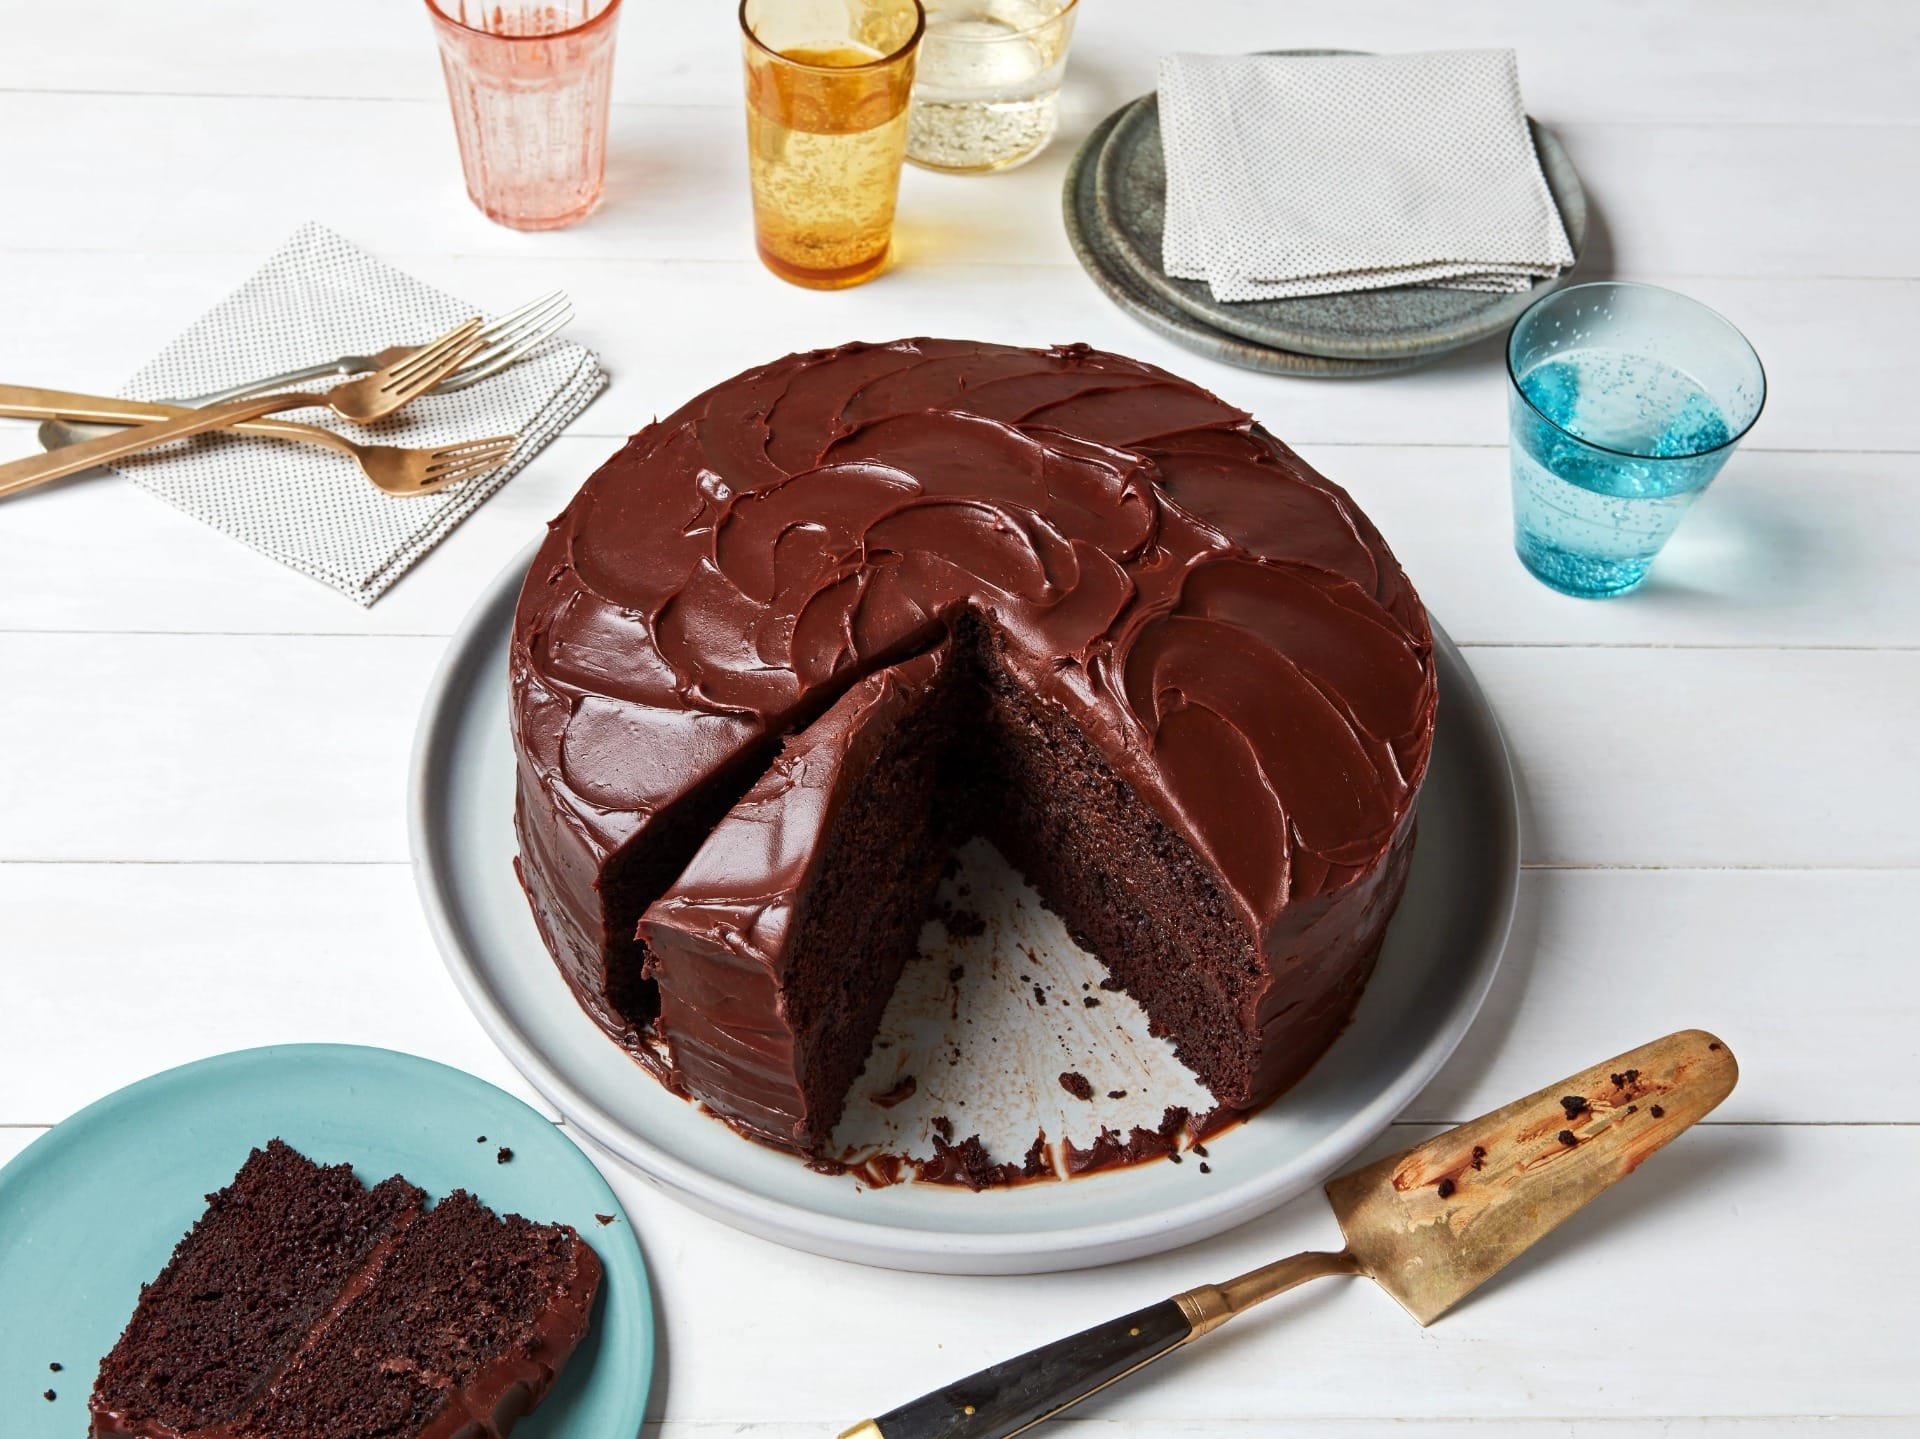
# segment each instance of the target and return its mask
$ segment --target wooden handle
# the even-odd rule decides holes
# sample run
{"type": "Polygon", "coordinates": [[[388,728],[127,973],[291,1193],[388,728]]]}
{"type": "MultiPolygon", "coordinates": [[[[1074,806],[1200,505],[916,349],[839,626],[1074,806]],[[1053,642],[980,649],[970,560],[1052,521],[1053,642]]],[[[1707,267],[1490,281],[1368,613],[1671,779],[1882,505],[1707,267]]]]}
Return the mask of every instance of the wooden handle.
{"type": "Polygon", "coordinates": [[[843,1432],[841,1439],[1007,1439],[1178,1347],[1192,1333],[1189,1321],[1179,1302],[1169,1299],[990,1367],[843,1432]]]}
{"type": "Polygon", "coordinates": [[[276,395],[195,410],[173,419],[134,426],[121,433],[69,446],[55,452],[0,465],[0,498],[113,460],[207,431],[224,428],[280,410],[324,404],[324,397],[302,393],[276,395]]]}

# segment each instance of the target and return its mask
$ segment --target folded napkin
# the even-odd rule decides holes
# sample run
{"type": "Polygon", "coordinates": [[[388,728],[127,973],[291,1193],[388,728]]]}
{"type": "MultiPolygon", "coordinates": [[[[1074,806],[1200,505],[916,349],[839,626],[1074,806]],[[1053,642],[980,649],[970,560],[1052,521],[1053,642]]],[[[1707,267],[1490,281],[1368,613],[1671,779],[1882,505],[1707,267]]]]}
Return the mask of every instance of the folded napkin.
{"type": "Polygon", "coordinates": [[[1158,94],[1167,181],[1163,266],[1170,276],[1206,281],[1220,302],[1274,299],[1415,284],[1484,290],[1519,290],[1572,264],[1574,257],[1532,145],[1511,50],[1373,56],[1170,56],[1162,61],[1158,94]]]}
{"type": "MultiPolygon", "coordinates": [[[[396,497],[376,489],[347,457],[315,447],[258,437],[214,433],[173,449],[118,461],[113,468],[143,488],[254,548],[369,605],[403,573],[536,455],[604,388],[607,380],[593,351],[555,338],[496,376],[451,394],[428,394],[370,430],[353,426],[324,410],[302,410],[283,417],[328,426],[359,441],[428,446],[514,433],[522,438],[501,468],[430,496],[396,497]]],[[[379,261],[318,224],[309,223],[233,294],[199,319],[126,384],[122,396],[152,401],[205,394],[345,354],[370,354],[394,344],[427,341],[480,311],[379,261]]],[[[336,377],[300,387],[324,391],[336,377]]]]}

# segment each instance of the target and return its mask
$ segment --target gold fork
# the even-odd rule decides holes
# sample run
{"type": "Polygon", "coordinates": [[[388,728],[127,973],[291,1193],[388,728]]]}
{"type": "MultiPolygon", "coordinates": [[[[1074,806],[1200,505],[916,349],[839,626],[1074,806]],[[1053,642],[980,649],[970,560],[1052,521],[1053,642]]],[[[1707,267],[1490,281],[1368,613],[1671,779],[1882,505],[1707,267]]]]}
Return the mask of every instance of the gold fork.
{"type": "MultiPolygon", "coordinates": [[[[232,427],[241,433],[295,441],[332,449],[353,458],[370,481],[389,493],[405,496],[428,495],[498,466],[513,449],[518,437],[504,436],[431,448],[359,444],[325,427],[264,418],[232,427]]],[[[0,384],[0,416],[93,424],[137,425],[194,414],[193,407],[0,384]]]]}
{"type": "Polygon", "coordinates": [[[73,445],[52,453],[0,465],[0,497],[128,455],[214,429],[223,428],[283,410],[326,406],[347,419],[365,424],[396,411],[460,365],[484,343],[475,337],[483,322],[476,318],[391,364],[320,393],[294,391],[201,408],[177,418],[135,426],[124,432],[73,445]]]}

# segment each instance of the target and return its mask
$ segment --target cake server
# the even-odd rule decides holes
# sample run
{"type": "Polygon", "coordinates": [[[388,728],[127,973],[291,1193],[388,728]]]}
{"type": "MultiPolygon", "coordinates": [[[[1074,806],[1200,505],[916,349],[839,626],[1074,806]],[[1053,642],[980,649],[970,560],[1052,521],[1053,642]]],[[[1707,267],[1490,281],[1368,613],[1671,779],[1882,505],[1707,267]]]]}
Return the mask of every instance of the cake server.
{"type": "Polygon", "coordinates": [[[1207,1284],[1001,1363],[844,1431],[839,1439],[1007,1439],[1220,1326],[1252,1306],[1303,1283],[1330,1275],[1365,1275],[1380,1285],[1422,1325],[1430,1324],[1504,1266],[1718,1105],[1734,1087],[1738,1070],[1731,1051],[1713,1035],[1692,1029],[1672,1034],[1575,1075],[1413,1147],[1336,1178],[1324,1187],[1348,1245],[1341,1253],[1300,1253],[1219,1284],[1207,1284]]]}

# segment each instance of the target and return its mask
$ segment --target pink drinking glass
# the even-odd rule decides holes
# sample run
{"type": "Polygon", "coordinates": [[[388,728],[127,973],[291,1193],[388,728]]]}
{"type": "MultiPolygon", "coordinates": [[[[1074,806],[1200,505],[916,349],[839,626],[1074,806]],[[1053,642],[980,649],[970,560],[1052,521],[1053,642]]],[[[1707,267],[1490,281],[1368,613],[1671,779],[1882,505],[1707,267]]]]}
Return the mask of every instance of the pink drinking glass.
{"type": "Polygon", "coordinates": [[[426,0],[440,51],[468,192],[475,205],[494,222],[521,230],[556,229],[578,222],[598,205],[603,190],[614,35],[620,0],[426,0]]]}

